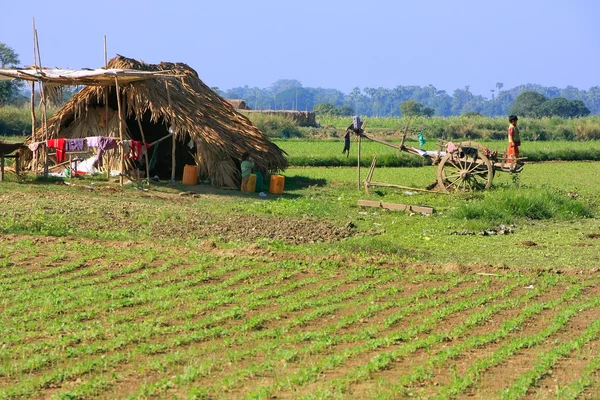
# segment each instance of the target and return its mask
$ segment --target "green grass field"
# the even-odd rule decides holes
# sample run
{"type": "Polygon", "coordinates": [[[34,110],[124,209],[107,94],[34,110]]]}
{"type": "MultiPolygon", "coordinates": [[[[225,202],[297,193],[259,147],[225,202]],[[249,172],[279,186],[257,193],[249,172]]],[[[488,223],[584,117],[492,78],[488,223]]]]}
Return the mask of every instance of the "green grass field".
{"type": "MultiPolygon", "coordinates": [[[[351,142],[351,151],[348,157],[342,154],[343,144],[343,138],[325,140],[319,139],[312,140],[298,139],[283,140],[279,139],[274,141],[278,146],[288,153],[290,165],[297,166],[352,166],[357,165],[357,149],[359,144],[355,141],[351,142]]],[[[528,161],[580,161],[587,160],[600,161],[600,141],[575,142],[571,141],[536,141],[532,142],[524,142],[521,147],[521,157],[526,157],[528,161]]],[[[385,145],[367,140],[361,140],[361,164],[368,167],[373,157],[377,155],[378,165],[393,167],[409,166],[414,167],[428,164],[428,160],[405,152],[401,152],[385,145]]],[[[500,154],[506,150],[506,141],[477,140],[477,142],[500,154]]],[[[422,150],[439,150],[439,142],[436,140],[428,140],[422,150]]],[[[408,140],[406,145],[419,148],[418,142],[414,140],[408,140]]],[[[396,138],[386,140],[399,146],[400,141],[396,138]]]]}
{"type": "MultiPolygon", "coordinates": [[[[550,162],[527,164],[517,180],[498,172],[492,190],[444,195],[381,187],[368,196],[357,188],[356,167],[296,167],[286,170],[285,195],[262,197],[200,186],[161,183],[147,187],[121,186],[103,179],[75,179],[69,187],[60,181],[8,174],[0,189],[0,399],[169,398],[475,398],[592,399],[600,390],[600,252],[599,162],[550,162]],[[435,207],[433,216],[357,206],[359,198],[435,207]]],[[[436,178],[435,166],[376,168],[373,180],[423,188],[436,178]]],[[[320,158],[331,142],[309,143],[291,153],[313,148],[320,158]]]]}

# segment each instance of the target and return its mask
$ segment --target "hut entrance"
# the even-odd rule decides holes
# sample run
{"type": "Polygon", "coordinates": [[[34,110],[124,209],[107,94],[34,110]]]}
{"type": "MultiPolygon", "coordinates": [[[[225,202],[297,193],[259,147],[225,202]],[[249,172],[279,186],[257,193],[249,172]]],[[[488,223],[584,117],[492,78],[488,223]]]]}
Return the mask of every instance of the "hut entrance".
{"type": "MultiPolygon", "coordinates": [[[[150,162],[150,177],[157,176],[162,180],[166,180],[171,179],[172,173],[172,158],[173,140],[169,133],[168,127],[162,117],[156,121],[151,121],[151,116],[150,112],[146,112],[141,123],[145,138],[147,143],[156,143],[148,149],[148,155],[150,162]]],[[[189,134],[185,134],[184,140],[176,139],[175,144],[176,163],[175,170],[175,177],[180,179],[183,175],[183,170],[185,165],[195,165],[194,153],[196,155],[196,143],[192,141],[189,134]],[[188,145],[192,142],[192,148],[188,145]]],[[[129,133],[132,140],[142,141],[142,136],[137,121],[133,118],[128,118],[126,122],[129,133]]],[[[139,164],[140,170],[145,170],[145,166],[139,164]]]]}

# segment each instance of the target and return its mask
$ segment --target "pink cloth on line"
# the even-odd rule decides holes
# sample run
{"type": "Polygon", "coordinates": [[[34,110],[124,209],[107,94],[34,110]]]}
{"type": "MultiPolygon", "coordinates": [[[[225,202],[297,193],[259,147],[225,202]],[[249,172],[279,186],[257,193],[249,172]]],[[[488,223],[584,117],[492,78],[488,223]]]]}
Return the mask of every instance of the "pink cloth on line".
{"type": "Polygon", "coordinates": [[[97,163],[98,161],[98,166],[102,166],[103,164],[102,156],[104,151],[116,148],[118,144],[115,138],[109,137],[104,137],[99,136],[95,137],[88,137],[87,140],[88,147],[98,147],[98,153],[96,157],[97,163]]]}
{"type": "Polygon", "coordinates": [[[41,145],[45,143],[43,142],[35,142],[30,144],[29,143],[28,147],[32,152],[36,152],[40,146],[41,145]]]}
{"type": "Polygon", "coordinates": [[[100,137],[99,136],[95,136],[93,137],[87,137],[86,139],[88,146],[88,147],[92,147],[95,148],[99,147],[99,141],[100,137]]]}

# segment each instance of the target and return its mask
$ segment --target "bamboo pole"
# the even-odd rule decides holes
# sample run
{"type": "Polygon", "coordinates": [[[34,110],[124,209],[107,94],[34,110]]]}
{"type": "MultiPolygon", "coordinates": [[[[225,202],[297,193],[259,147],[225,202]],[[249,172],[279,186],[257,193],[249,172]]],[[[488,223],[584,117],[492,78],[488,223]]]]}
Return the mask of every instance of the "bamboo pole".
{"type": "MultiPolygon", "coordinates": [[[[42,108],[42,122],[44,142],[48,140],[47,117],[45,87],[44,82],[40,80],[40,85],[42,108]]],[[[37,55],[40,71],[42,68],[42,64],[38,38],[37,29],[34,29],[35,46],[37,51],[37,55]]],[[[44,146],[44,176],[47,177],[48,175],[48,150],[47,146],[44,146]]]]}
{"type": "Polygon", "coordinates": [[[361,165],[360,167],[361,155],[361,136],[359,133],[358,139],[358,143],[357,156],[358,160],[357,165],[358,179],[357,186],[359,191],[361,190],[360,171],[361,165]]]}
{"type": "MultiPolygon", "coordinates": [[[[177,135],[173,134],[172,139],[172,166],[171,181],[175,180],[176,158],[176,136],[177,135]]],[[[172,102],[171,100],[170,91],[167,78],[166,80],[165,78],[165,85],[167,94],[168,104],[169,110],[172,111],[172,102]]],[[[171,126],[175,125],[172,122],[171,126]]]]}
{"type": "MultiPolygon", "coordinates": [[[[35,127],[36,123],[35,106],[35,83],[33,80],[31,83],[31,96],[30,107],[32,123],[31,122],[32,132],[32,142],[37,142],[36,137],[35,127]]],[[[35,173],[37,170],[37,158],[38,157],[34,157],[32,161],[33,163],[32,169],[35,173]]],[[[37,152],[36,150],[35,155],[37,156],[37,152]]]]}
{"type": "Polygon", "coordinates": [[[445,192],[441,192],[433,190],[418,188],[410,187],[406,186],[387,183],[377,182],[373,182],[369,181],[368,184],[369,186],[386,187],[391,187],[415,191],[432,193],[441,194],[448,194],[445,192]]]}
{"type": "MultiPolygon", "coordinates": [[[[123,142],[123,124],[122,111],[119,87],[118,78],[119,77],[115,76],[115,82],[117,101],[118,108],[119,126],[119,137],[122,144],[123,142]]],[[[120,156],[120,186],[123,186],[124,181],[123,177],[124,169],[124,158],[122,153],[120,156]]]]}
{"type": "MultiPolygon", "coordinates": [[[[109,113],[108,106],[109,91],[109,87],[105,85],[104,90],[105,112],[105,136],[108,137],[109,135],[108,117],[109,113]]],[[[105,69],[108,69],[107,62],[107,47],[106,34],[104,37],[104,55],[105,69]]],[[[107,177],[109,180],[110,176],[110,165],[108,162],[107,169],[107,177]]]]}
{"type": "Polygon", "coordinates": [[[107,69],[107,42],[106,35],[104,35],[104,57],[105,69],[107,69]]]}
{"type": "MultiPolygon", "coordinates": [[[[32,141],[36,143],[36,136],[35,127],[36,123],[35,106],[35,82],[31,81],[31,94],[30,103],[32,123],[32,141]]],[[[33,49],[34,61],[34,65],[37,71],[37,60],[35,40],[35,19],[36,18],[32,17],[32,26],[34,37],[33,49]]],[[[33,158],[33,170],[36,175],[37,173],[37,161],[38,163],[37,157],[38,153],[36,150],[35,155],[36,157],[33,158]]]]}
{"type": "MultiPolygon", "coordinates": [[[[136,112],[136,120],[137,120],[141,135],[144,148],[143,150],[144,152],[145,157],[146,173],[146,179],[147,183],[150,183],[149,172],[148,148],[146,141],[144,132],[142,126],[141,120],[140,119],[136,112]]],[[[136,110],[139,110],[138,104],[136,104],[136,110]]]]}

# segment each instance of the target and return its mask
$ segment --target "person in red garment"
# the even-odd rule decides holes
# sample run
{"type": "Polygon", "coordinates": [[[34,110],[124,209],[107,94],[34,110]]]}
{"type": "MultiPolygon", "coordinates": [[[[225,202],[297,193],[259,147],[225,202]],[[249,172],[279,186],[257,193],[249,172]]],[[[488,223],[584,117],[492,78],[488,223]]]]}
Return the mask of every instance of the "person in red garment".
{"type": "Polygon", "coordinates": [[[519,158],[519,147],[521,143],[520,140],[520,133],[518,127],[517,128],[518,119],[516,115],[510,115],[509,118],[508,139],[508,148],[507,155],[508,159],[514,162],[519,158]]]}

